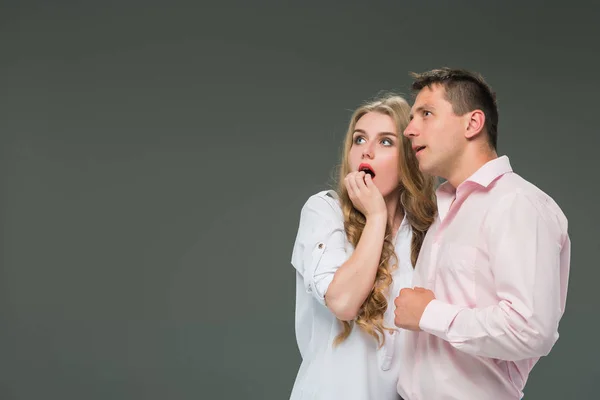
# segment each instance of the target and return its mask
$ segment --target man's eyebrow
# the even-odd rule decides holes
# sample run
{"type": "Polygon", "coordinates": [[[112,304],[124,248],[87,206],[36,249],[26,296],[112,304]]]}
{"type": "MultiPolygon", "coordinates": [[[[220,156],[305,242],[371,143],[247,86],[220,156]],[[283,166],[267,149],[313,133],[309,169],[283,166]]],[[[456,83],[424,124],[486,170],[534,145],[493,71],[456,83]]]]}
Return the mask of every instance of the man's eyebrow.
{"type": "Polygon", "coordinates": [[[410,117],[412,118],[415,113],[418,113],[426,109],[429,110],[435,110],[435,106],[434,108],[431,104],[426,103],[426,104],[421,105],[410,112],[410,117]]]}

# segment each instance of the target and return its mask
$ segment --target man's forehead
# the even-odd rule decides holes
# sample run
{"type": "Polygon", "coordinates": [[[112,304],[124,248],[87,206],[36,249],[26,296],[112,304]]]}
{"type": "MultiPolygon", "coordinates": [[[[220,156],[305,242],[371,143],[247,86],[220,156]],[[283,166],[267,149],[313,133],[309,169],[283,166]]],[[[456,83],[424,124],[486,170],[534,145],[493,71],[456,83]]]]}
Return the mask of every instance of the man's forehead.
{"type": "Polygon", "coordinates": [[[445,89],[443,85],[435,83],[430,86],[426,86],[420,90],[418,94],[417,93],[417,98],[430,97],[428,98],[435,97],[441,97],[445,93],[445,89]]]}
{"type": "Polygon", "coordinates": [[[445,100],[444,96],[445,88],[439,84],[431,88],[427,86],[420,90],[415,99],[412,109],[413,110],[422,106],[427,103],[438,103],[441,101],[445,100]]]}

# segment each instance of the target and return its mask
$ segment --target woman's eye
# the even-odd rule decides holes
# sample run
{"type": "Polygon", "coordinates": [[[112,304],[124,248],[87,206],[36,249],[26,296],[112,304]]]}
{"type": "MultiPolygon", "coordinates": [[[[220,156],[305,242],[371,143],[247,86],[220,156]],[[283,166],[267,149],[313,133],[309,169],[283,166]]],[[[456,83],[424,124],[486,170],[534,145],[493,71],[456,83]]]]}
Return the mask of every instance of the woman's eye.
{"type": "Polygon", "coordinates": [[[381,143],[385,146],[389,146],[393,145],[393,141],[387,138],[383,139],[382,139],[381,143]]]}
{"type": "Polygon", "coordinates": [[[360,144],[364,143],[365,139],[361,136],[359,136],[355,138],[354,143],[356,144],[360,144]]]}

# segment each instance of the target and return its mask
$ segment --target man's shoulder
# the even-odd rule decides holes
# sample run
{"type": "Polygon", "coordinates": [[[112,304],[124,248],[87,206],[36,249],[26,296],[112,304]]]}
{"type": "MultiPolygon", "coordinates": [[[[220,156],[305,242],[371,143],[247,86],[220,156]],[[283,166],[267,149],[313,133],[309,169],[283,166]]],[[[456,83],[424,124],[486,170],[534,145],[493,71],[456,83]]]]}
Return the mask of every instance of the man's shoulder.
{"type": "Polygon", "coordinates": [[[512,199],[520,199],[531,203],[541,210],[549,211],[563,218],[566,218],[563,213],[560,207],[550,195],[530,181],[524,178],[515,172],[511,172],[506,174],[495,182],[495,185],[491,188],[490,193],[498,202],[503,203],[512,199]]]}
{"type": "Polygon", "coordinates": [[[533,199],[542,200],[553,199],[547,193],[530,181],[524,178],[520,175],[514,172],[505,174],[501,179],[497,180],[496,185],[492,188],[491,192],[500,196],[511,194],[520,194],[533,199]]]}

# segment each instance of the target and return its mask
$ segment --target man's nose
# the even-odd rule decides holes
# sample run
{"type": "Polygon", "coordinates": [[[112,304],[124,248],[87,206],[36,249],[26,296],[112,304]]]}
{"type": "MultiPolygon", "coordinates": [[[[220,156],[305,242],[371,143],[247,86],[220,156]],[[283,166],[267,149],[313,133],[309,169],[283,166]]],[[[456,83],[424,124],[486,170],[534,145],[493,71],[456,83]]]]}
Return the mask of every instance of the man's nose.
{"type": "Polygon", "coordinates": [[[411,120],[405,129],[403,133],[404,136],[410,139],[410,138],[418,135],[415,125],[414,120],[411,120]]]}

